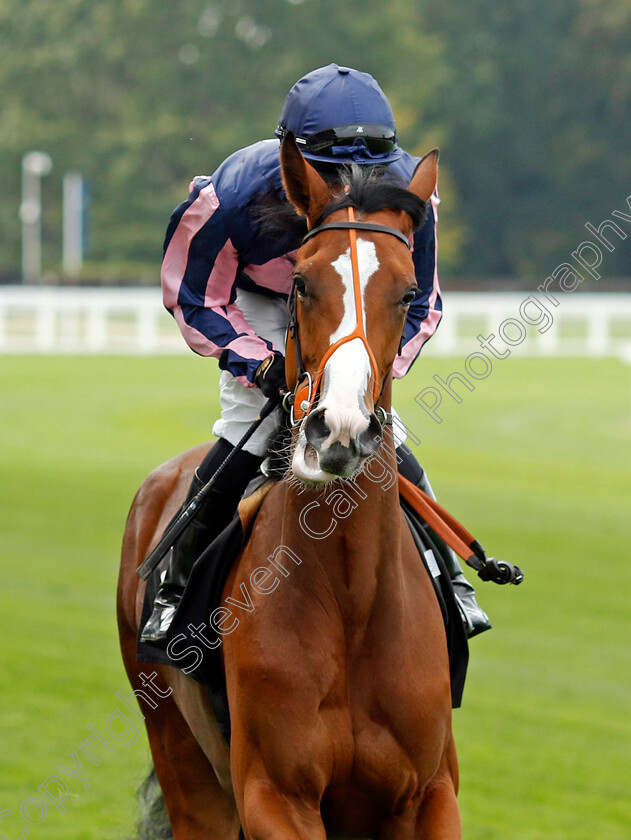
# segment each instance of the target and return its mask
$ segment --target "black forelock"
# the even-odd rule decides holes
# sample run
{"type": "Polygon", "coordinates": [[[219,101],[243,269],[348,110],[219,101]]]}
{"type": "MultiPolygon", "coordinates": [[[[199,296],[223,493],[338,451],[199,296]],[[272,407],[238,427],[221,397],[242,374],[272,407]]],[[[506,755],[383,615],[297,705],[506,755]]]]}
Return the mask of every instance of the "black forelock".
{"type": "Polygon", "coordinates": [[[325,219],[338,210],[352,207],[365,216],[382,210],[403,211],[411,218],[414,231],[421,227],[427,216],[427,203],[406,188],[404,182],[386,173],[372,170],[365,166],[354,164],[341,171],[339,181],[347,191],[325,207],[319,219],[315,222],[314,227],[321,225],[325,219]]]}

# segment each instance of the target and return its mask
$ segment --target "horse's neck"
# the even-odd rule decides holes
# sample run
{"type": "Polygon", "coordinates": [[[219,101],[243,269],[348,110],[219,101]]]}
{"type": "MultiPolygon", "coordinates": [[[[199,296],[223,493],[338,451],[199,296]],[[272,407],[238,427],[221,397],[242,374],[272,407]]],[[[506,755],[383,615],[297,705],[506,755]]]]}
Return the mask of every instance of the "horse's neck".
{"type": "Polygon", "coordinates": [[[300,493],[288,488],[283,525],[283,531],[289,544],[302,544],[311,564],[316,564],[320,572],[324,574],[341,609],[360,622],[368,617],[375,601],[383,592],[384,587],[398,587],[401,562],[401,521],[399,507],[396,458],[393,447],[386,442],[355,481],[335,482],[323,493],[300,493]]]}

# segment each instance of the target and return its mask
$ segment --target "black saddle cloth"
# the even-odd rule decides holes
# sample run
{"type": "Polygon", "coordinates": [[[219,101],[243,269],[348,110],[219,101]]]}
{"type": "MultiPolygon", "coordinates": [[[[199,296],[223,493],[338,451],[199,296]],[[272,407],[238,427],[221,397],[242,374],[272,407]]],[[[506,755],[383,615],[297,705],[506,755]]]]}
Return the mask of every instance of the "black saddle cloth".
{"type": "MultiPolygon", "coordinates": [[[[211,543],[194,564],[183,595],[168,633],[167,646],[170,653],[140,641],[140,633],[150,615],[166,559],[158,566],[147,583],[137,649],[138,661],[175,666],[204,686],[209,696],[220,730],[229,741],[230,723],[223,667],[221,661],[221,637],[210,625],[209,616],[221,603],[223,590],[230,571],[248,536],[244,531],[240,518],[237,514],[228,527],[211,543]]],[[[461,704],[468,662],[468,642],[450,578],[443,559],[432,538],[427,526],[405,500],[401,498],[403,512],[439,601],[445,627],[450,667],[452,706],[457,709],[461,704]]]]}

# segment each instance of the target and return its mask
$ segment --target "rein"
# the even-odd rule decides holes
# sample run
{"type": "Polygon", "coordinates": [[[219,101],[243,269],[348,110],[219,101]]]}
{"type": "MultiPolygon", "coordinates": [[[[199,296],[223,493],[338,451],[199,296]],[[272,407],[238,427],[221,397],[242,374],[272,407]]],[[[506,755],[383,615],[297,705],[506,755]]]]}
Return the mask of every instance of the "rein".
{"type": "MultiPolygon", "coordinates": [[[[325,223],[309,231],[303,239],[301,245],[324,230],[348,230],[349,237],[356,319],[355,327],[351,333],[339,339],[331,345],[322,358],[318,367],[318,371],[314,377],[305,369],[301,353],[297,315],[296,280],[292,285],[288,301],[290,316],[288,331],[288,343],[293,342],[296,360],[297,383],[293,391],[288,394],[284,402],[285,408],[289,410],[292,425],[299,425],[311,411],[319,391],[326,364],[334,352],[344,344],[357,338],[362,341],[369,357],[373,381],[373,401],[376,407],[381,394],[378,383],[378,372],[376,362],[365,333],[359,268],[357,249],[357,230],[364,230],[392,235],[410,247],[409,239],[400,231],[394,228],[374,223],[356,221],[353,207],[348,207],[348,221],[341,221],[325,223]]],[[[383,424],[391,422],[391,414],[382,409],[377,416],[383,424]]]]}

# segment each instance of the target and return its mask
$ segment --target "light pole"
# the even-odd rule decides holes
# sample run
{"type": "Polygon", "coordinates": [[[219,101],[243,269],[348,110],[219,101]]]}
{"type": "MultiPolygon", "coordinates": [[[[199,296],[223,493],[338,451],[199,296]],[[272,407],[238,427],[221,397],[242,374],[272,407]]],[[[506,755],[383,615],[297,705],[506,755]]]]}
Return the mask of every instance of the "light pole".
{"type": "Polygon", "coordinates": [[[24,284],[37,283],[41,281],[41,178],[49,174],[52,169],[52,158],[44,152],[33,151],[24,155],[22,159],[22,201],[19,212],[22,225],[22,271],[24,284]]]}
{"type": "Polygon", "coordinates": [[[83,258],[83,247],[84,187],[83,176],[77,172],[67,172],[63,179],[63,271],[65,276],[76,279],[80,275],[83,258]]]}

